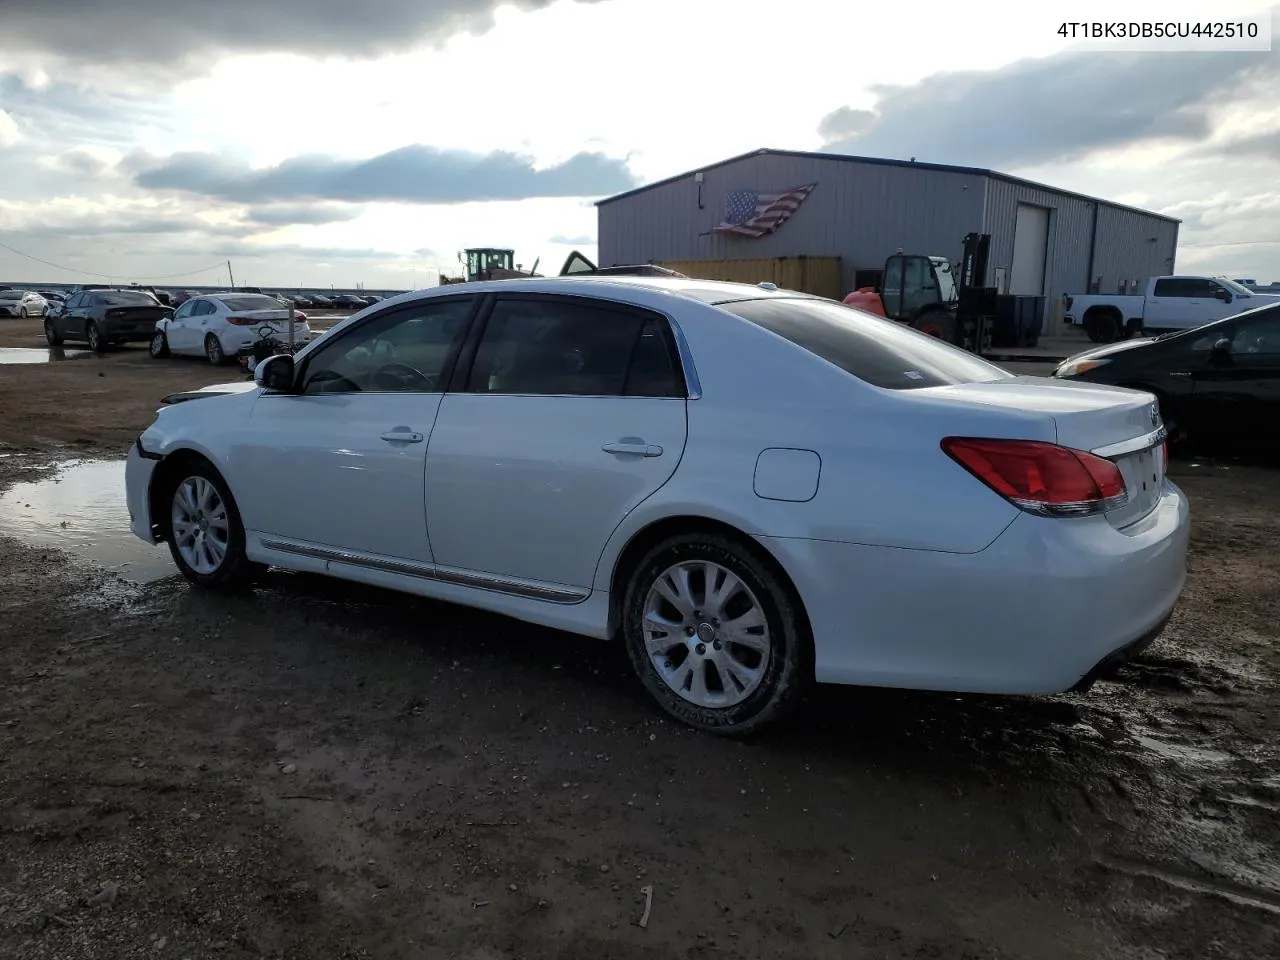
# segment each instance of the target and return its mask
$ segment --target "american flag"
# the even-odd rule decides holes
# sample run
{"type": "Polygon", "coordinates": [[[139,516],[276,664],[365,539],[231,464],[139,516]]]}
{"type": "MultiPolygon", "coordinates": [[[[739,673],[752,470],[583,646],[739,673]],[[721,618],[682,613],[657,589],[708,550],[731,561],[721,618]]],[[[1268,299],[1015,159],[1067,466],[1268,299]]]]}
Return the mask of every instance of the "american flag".
{"type": "Polygon", "coordinates": [[[731,191],[727,194],[725,220],[713,232],[755,238],[766,236],[774,232],[791,217],[815,187],[816,182],[777,193],[758,193],[748,190],[731,191]]]}

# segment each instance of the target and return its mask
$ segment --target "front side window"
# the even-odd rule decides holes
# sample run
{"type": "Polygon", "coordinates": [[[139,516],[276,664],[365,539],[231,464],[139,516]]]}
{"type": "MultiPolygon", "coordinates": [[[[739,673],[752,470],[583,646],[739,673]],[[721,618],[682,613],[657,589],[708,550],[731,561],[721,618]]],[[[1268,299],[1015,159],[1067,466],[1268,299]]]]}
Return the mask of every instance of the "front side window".
{"type": "Polygon", "coordinates": [[[974,382],[989,382],[1013,378],[1009,372],[959,348],[896,323],[828,300],[781,297],[723,303],[718,306],[787,340],[861,380],[883,389],[909,389],[974,382]]]}
{"type": "Polygon", "coordinates": [[[466,387],[469,392],[532,395],[580,396],[681,396],[665,318],[580,300],[499,299],[486,325],[466,387]]]}
{"type": "Polygon", "coordinates": [[[1214,325],[1215,328],[1194,340],[1189,348],[1196,352],[1208,352],[1221,339],[1230,338],[1229,354],[1234,358],[1244,358],[1255,357],[1260,360],[1280,357],[1280,312],[1269,316],[1261,316],[1245,323],[1237,319],[1229,326],[1214,325]]]}
{"type": "Polygon", "coordinates": [[[182,319],[191,315],[197,301],[187,300],[177,309],[174,315],[174,319],[182,319]]]}
{"type": "Polygon", "coordinates": [[[395,308],[361,323],[320,348],[306,362],[303,372],[303,393],[310,394],[368,392],[399,392],[434,393],[443,390],[443,377],[452,354],[464,333],[474,305],[474,297],[447,299],[429,299],[395,308]]]}

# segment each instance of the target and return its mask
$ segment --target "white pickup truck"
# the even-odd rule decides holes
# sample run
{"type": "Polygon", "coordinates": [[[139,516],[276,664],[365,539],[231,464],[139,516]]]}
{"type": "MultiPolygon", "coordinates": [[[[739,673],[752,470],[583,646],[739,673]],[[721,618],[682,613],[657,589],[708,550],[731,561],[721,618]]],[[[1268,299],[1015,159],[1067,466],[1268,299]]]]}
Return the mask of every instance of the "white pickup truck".
{"type": "Polygon", "coordinates": [[[1133,295],[1083,294],[1063,296],[1064,323],[1081,325],[1091,341],[1105,343],[1137,335],[1142,332],[1154,333],[1192,328],[1280,300],[1280,294],[1264,294],[1252,291],[1235,281],[1224,277],[1178,275],[1154,277],[1148,280],[1145,294],[1133,295]]]}

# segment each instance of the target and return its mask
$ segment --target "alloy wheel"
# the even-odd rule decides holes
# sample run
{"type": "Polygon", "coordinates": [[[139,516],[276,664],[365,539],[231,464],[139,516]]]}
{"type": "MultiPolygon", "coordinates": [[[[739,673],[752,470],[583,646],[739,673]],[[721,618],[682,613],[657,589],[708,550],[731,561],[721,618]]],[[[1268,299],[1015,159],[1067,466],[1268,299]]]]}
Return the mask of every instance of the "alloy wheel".
{"type": "Polygon", "coordinates": [[[226,506],[213,483],[203,476],[191,476],[179,483],[172,498],[171,522],[175,546],[185,563],[198,574],[209,575],[215,573],[225,560],[229,548],[230,534],[230,523],[226,506]]]}
{"type": "Polygon", "coordinates": [[[722,709],[743,702],[759,687],[768,667],[772,646],[766,615],[757,597],[731,570],[711,561],[690,561],[672,565],[655,580],[645,599],[643,623],[645,651],[664,684],[684,699],[703,708],[722,709]]]}

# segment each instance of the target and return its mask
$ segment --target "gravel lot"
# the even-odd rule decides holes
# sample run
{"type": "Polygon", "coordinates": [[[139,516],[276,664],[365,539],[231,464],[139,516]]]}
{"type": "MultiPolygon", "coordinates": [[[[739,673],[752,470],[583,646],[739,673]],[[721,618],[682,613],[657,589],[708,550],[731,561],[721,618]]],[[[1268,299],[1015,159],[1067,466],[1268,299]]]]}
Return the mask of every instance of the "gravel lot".
{"type": "MultiPolygon", "coordinates": [[[[1142,661],[1086,696],[1020,700],[822,688],[786,727],[744,745],[698,735],[660,719],[631,680],[621,650],[458,608],[281,572],[246,596],[212,598],[171,579],[137,586],[67,554],[0,537],[0,956],[31,958],[622,958],[1187,958],[1280,956],[1280,549],[1280,471],[1183,460],[1173,471],[1192,499],[1195,524],[1190,584],[1166,634],[1142,661]]],[[[0,365],[0,492],[46,477],[67,457],[120,458],[165,393],[235,378],[198,360],[152,361],[141,346],[60,362],[0,365]]],[[[0,347],[42,347],[38,321],[0,321],[0,347]]],[[[121,489],[100,492],[118,511],[121,489]]]]}

